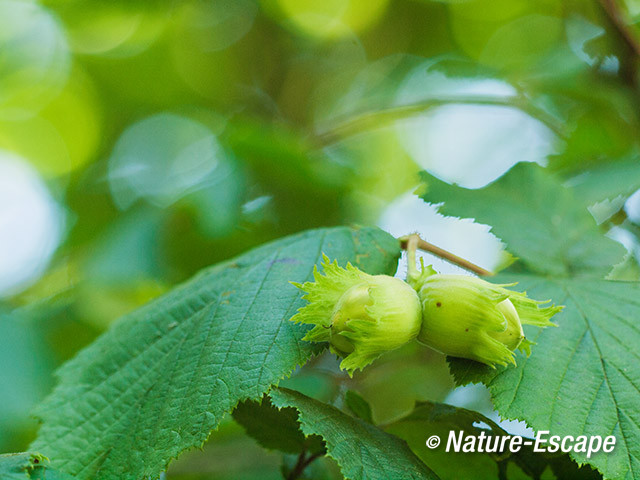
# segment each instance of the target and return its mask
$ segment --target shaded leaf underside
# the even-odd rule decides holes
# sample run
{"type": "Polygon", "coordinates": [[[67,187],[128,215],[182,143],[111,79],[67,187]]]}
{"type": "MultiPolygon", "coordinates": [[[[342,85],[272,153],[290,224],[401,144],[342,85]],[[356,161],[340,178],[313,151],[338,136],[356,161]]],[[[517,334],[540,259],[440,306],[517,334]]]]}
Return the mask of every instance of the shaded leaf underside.
{"type": "MultiPolygon", "coordinates": [[[[311,455],[327,454],[335,460],[345,477],[349,479],[438,479],[436,475],[414,455],[405,442],[375,426],[369,421],[354,417],[336,408],[289,389],[275,388],[259,402],[249,401],[239,404],[233,414],[234,419],[241,424],[247,433],[266,448],[279,450],[290,454],[311,455]]],[[[370,412],[370,408],[365,400],[358,396],[358,410],[370,412]]],[[[351,392],[352,405],[357,394],[351,392]]]]}
{"type": "Polygon", "coordinates": [[[334,407],[317,401],[295,391],[277,388],[270,393],[272,403],[279,408],[292,407],[298,410],[301,431],[306,435],[319,435],[325,440],[328,455],[335,459],[346,479],[389,480],[401,479],[408,480],[430,479],[437,480],[437,476],[417,458],[404,441],[362,420],[350,416],[334,407]]]}
{"type": "Polygon", "coordinates": [[[419,402],[411,413],[385,426],[385,430],[395,434],[406,441],[415,453],[443,479],[473,478],[475,480],[496,480],[502,471],[511,480],[538,478],[545,472],[544,478],[553,478],[552,471],[559,480],[592,480],[601,479],[600,475],[588,465],[580,468],[566,455],[561,453],[535,453],[532,446],[525,445],[517,452],[502,451],[498,452],[446,452],[446,446],[450,434],[461,432],[464,437],[470,435],[478,438],[483,432],[486,437],[501,437],[510,435],[490,419],[477,412],[449,405],[432,402],[419,402]],[[438,447],[431,449],[425,445],[425,436],[438,434],[442,441],[438,447]],[[514,470],[514,465],[520,468],[514,470]]]}
{"type": "Polygon", "coordinates": [[[271,450],[277,450],[285,453],[297,455],[303,453],[318,454],[325,453],[325,448],[323,440],[315,435],[307,437],[299,430],[298,413],[294,408],[277,408],[273,406],[269,397],[265,396],[259,401],[246,401],[239,404],[233,412],[233,419],[244,428],[245,432],[265,448],[271,450]]]}

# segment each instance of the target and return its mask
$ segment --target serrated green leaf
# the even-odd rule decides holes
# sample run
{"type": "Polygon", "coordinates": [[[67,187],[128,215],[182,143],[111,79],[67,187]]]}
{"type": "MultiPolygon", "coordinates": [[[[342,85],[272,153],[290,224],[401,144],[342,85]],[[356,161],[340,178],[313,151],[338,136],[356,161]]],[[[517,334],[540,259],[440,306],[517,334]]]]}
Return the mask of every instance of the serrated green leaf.
{"type": "Polygon", "coordinates": [[[29,453],[17,453],[13,454],[4,454],[0,455],[0,478],[4,480],[25,480],[30,478],[30,473],[37,464],[45,460],[42,455],[29,453]]]}
{"type": "Polygon", "coordinates": [[[560,328],[545,330],[531,336],[537,343],[530,358],[519,355],[516,368],[491,370],[474,362],[458,359],[450,359],[451,369],[458,383],[482,382],[489,386],[494,404],[504,418],[525,420],[535,431],[548,430],[553,435],[615,436],[617,440],[614,451],[609,454],[600,452],[587,459],[584,453],[572,453],[572,457],[580,463],[589,463],[599,469],[606,478],[631,480],[640,477],[640,373],[638,366],[640,357],[636,346],[640,345],[640,283],[578,278],[568,279],[551,279],[528,275],[504,274],[495,281],[517,281],[536,298],[553,298],[566,305],[565,310],[556,317],[560,328]]]}
{"type": "Polygon", "coordinates": [[[46,466],[48,462],[47,458],[37,453],[30,453],[26,452],[24,453],[0,454],[0,479],[5,480],[44,480],[45,478],[49,480],[73,480],[73,477],[51,469],[46,466]]]}
{"type": "Polygon", "coordinates": [[[419,402],[410,414],[385,426],[385,430],[406,440],[412,450],[444,480],[466,478],[494,480],[499,477],[499,471],[506,471],[509,462],[516,464],[519,468],[517,477],[509,475],[510,480],[517,478],[539,478],[547,467],[557,473],[556,478],[564,480],[594,480],[602,477],[588,466],[580,468],[564,454],[534,453],[532,446],[523,445],[520,451],[514,453],[508,452],[493,453],[465,452],[446,452],[447,440],[450,432],[463,432],[463,436],[472,435],[477,438],[483,431],[486,436],[505,436],[509,434],[490,419],[477,412],[444,404],[432,402],[419,402]],[[438,435],[442,441],[436,449],[428,449],[424,441],[432,435],[438,435]]]}
{"type": "Polygon", "coordinates": [[[502,416],[526,421],[534,430],[549,430],[552,435],[616,435],[617,447],[612,454],[598,453],[587,459],[584,453],[572,453],[573,459],[596,466],[607,478],[622,479],[640,478],[640,372],[638,368],[639,355],[634,348],[640,341],[640,328],[635,324],[640,315],[640,284],[633,282],[616,282],[600,279],[623,258],[624,249],[598,231],[583,202],[576,198],[572,190],[564,187],[552,176],[539,167],[531,165],[518,165],[498,181],[478,191],[465,190],[425,176],[429,189],[424,198],[435,203],[444,201],[443,213],[473,217],[494,227],[493,231],[523,260],[531,274],[504,273],[495,282],[518,282],[535,298],[548,298],[567,307],[557,318],[560,328],[542,332],[531,329],[525,334],[537,343],[530,358],[519,356],[516,368],[490,370],[470,361],[451,359],[451,368],[458,384],[482,381],[490,387],[495,406],[502,416]]]}
{"type": "Polygon", "coordinates": [[[44,466],[40,466],[35,468],[30,474],[30,480],[73,480],[77,478],[67,474],[44,466]]]}
{"type": "Polygon", "coordinates": [[[426,188],[420,197],[432,204],[445,203],[438,208],[441,214],[474,218],[477,222],[491,225],[493,233],[506,243],[509,250],[520,258],[531,271],[564,275],[587,270],[595,274],[604,274],[621,261],[625,253],[624,247],[600,233],[594,220],[582,203],[576,200],[572,191],[562,186],[559,180],[537,165],[521,163],[495,182],[481,189],[471,190],[448,184],[424,172],[421,175],[426,188]]]}
{"type": "Polygon", "coordinates": [[[304,451],[314,454],[323,453],[325,449],[322,440],[316,436],[305,437],[299,429],[298,412],[293,408],[286,408],[278,409],[272,405],[269,397],[264,397],[261,402],[253,401],[246,401],[239,404],[233,412],[233,417],[245,430],[247,434],[256,440],[264,447],[268,449],[273,449],[292,454],[298,454],[304,451]]]}
{"type": "Polygon", "coordinates": [[[33,447],[52,458],[54,466],[81,479],[137,480],[147,476],[156,477],[172,459],[188,448],[200,446],[219,422],[240,400],[261,398],[264,392],[324,346],[301,341],[308,328],[287,321],[304,302],[289,281],[303,282],[311,278],[313,267],[324,253],[342,263],[351,262],[367,272],[393,274],[397,267],[399,249],[397,240],[378,229],[353,229],[339,227],[305,232],[270,243],[224,263],[206,269],[189,281],[120,320],[105,334],[59,371],[60,384],[37,411],[44,423],[33,447]]]}
{"type": "Polygon", "coordinates": [[[366,422],[348,415],[334,407],[317,401],[295,391],[278,388],[271,391],[270,396],[274,405],[280,408],[292,407],[298,410],[301,429],[305,435],[320,435],[325,441],[328,455],[335,459],[346,479],[388,480],[393,479],[438,479],[436,475],[412,453],[404,441],[366,422]]]}

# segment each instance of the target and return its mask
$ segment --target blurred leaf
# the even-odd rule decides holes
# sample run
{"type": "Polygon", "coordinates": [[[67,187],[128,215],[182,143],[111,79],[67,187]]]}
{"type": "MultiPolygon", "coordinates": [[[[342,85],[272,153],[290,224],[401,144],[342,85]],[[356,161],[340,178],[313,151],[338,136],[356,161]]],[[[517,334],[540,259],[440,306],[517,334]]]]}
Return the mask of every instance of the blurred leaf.
{"type": "Polygon", "coordinates": [[[623,262],[615,266],[606,278],[609,280],[628,281],[640,281],[640,265],[636,257],[632,254],[628,254],[623,262]]]}
{"type": "Polygon", "coordinates": [[[399,86],[409,73],[425,62],[424,58],[416,55],[402,54],[395,54],[380,59],[365,66],[358,74],[347,91],[336,101],[320,120],[318,131],[322,132],[334,129],[336,125],[356,115],[383,110],[392,106],[396,99],[399,86]]]}
{"type": "MultiPolygon", "coordinates": [[[[29,319],[34,316],[25,311],[16,310],[10,313],[0,312],[0,384],[0,449],[24,449],[36,427],[36,423],[30,416],[32,407],[45,396],[51,386],[50,376],[54,367],[53,355],[49,349],[41,329],[29,319]]],[[[47,314],[54,318],[56,308],[48,305],[47,314]]]]}
{"type": "MultiPolygon", "coordinates": [[[[563,22],[554,12],[544,12],[544,14],[537,13],[521,16],[504,24],[494,33],[486,44],[480,56],[480,62],[508,71],[520,71],[530,69],[540,64],[549,56],[559,51],[564,39],[563,22]]],[[[553,2],[549,2],[550,10],[558,8],[553,2]]]]}
{"type": "Polygon", "coordinates": [[[293,129],[282,125],[267,125],[255,119],[241,118],[229,125],[227,140],[237,155],[250,165],[256,175],[277,190],[306,190],[314,193],[319,192],[339,191],[345,188],[347,171],[342,166],[332,163],[320,153],[315,150],[313,144],[293,129]]]}
{"type": "Polygon", "coordinates": [[[241,177],[236,167],[229,164],[219,165],[218,169],[225,172],[219,172],[213,181],[201,189],[188,195],[184,200],[194,212],[199,229],[206,235],[210,237],[224,237],[232,232],[239,218],[244,194],[241,177]]]}
{"type": "Polygon", "coordinates": [[[233,412],[233,417],[245,430],[247,434],[256,440],[265,448],[279,450],[286,453],[297,454],[307,451],[312,454],[325,453],[324,444],[320,437],[313,435],[306,438],[299,429],[298,414],[294,408],[286,408],[278,409],[273,406],[269,397],[265,397],[260,401],[246,401],[239,404],[233,412]]]}
{"type": "Polygon", "coordinates": [[[305,232],[262,246],[236,258],[204,270],[190,281],[118,321],[113,328],[59,371],[61,383],[37,411],[44,424],[33,446],[49,455],[58,467],[83,479],[119,479],[126,472],[132,478],[158,475],[172,459],[188,448],[201,445],[223,416],[242,399],[258,399],[269,387],[324,347],[301,341],[307,329],[287,321],[301,304],[300,294],[287,281],[306,281],[323,253],[343,264],[349,261],[368,272],[392,274],[396,271],[400,245],[394,238],[376,228],[352,229],[340,227],[305,232]]]}
{"type": "Polygon", "coordinates": [[[163,263],[164,259],[160,250],[159,239],[162,231],[163,221],[162,210],[143,205],[127,212],[117,217],[97,239],[93,244],[84,268],[86,276],[93,282],[99,282],[111,284],[118,284],[125,282],[132,284],[138,281],[151,278],[161,278],[167,267],[163,263]]]}
{"type": "Polygon", "coordinates": [[[275,451],[268,451],[247,435],[243,428],[229,416],[225,416],[220,423],[217,429],[213,431],[201,449],[193,449],[186,452],[171,464],[166,473],[166,479],[177,480],[282,480],[280,469],[282,458],[282,453],[275,451]]]}
{"type": "Polygon", "coordinates": [[[492,232],[508,245],[508,249],[522,260],[530,270],[545,273],[565,275],[579,271],[588,271],[593,274],[604,274],[623,259],[624,247],[600,233],[593,219],[582,203],[578,201],[570,190],[563,187],[557,179],[535,164],[518,164],[497,181],[481,189],[471,190],[448,184],[424,172],[421,177],[425,185],[421,198],[430,203],[436,204],[445,203],[437,209],[442,214],[474,218],[479,223],[490,224],[492,232]]]}
{"type": "Polygon", "coordinates": [[[640,188],[640,155],[634,154],[625,159],[613,162],[604,162],[598,165],[585,169],[575,177],[569,180],[569,184],[578,197],[588,205],[620,196],[626,197],[640,188]]]}
{"type": "Polygon", "coordinates": [[[410,342],[404,346],[381,357],[364,371],[356,373],[350,383],[350,387],[360,392],[370,405],[375,423],[387,423],[405,415],[412,410],[416,402],[426,400],[443,401],[455,385],[452,379],[445,359],[442,355],[415,342],[410,342]]]}
{"type": "Polygon", "coordinates": [[[336,460],[340,466],[345,479],[374,479],[386,480],[398,478],[407,479],[437,479],[438,477],[412,453],[404,442],[368,423],[352,417],[329,405],[321,403],[292,390],[276,388],[269,393],[273,403],[277,408],[294,407],[298,412],[302,432],[306,435],[320,435],[326,442],[327,454],[336,460]]]}
{"type": "Polygon", "coordinates": [[[357,417],[369,423],[373,423],[371,407],[369,404],[360,394],[353,390],[348,390],[345,394],[345,399],[344,397],[345,404],[352,413],[357,417]]]}
{"type": "Polygon", "coordinates": [[[477,437],[483,432],[488,437],[510,435],[493,421],[477,412],[444,404],[431,402],[419,402],[410,414],[384,427],[386,431],[394,434],[407,441],[412,450],[444,480],[462,478],[468,478],[493,480],[497,478],[499,471],[505,471],[508,463],[514,462],[522,470],[517,477],[509,475],[508,479],[521,478],[530,478],[538,479],[548,466],[556,473],[556,478],[563,480],[594,479],[602,478],[597,472],[588,467],[579,468],[566,454],[534,453],[533,447],[524,445],[520,451],[515,453],[506,452],[496,453],[458,452],[445,452],[446,442],[450,432],[462,432],[465,437],[469,435],[477,437]],[[438,435],[441,440],[439,447],[432,449],[427,448],[425,440],[432,435],[438,435]]]}
{"type": "Polygon", "coordinates": [[[498,476],[498,462],[501,458],[492,458],[489,454],[475,453],[466,453],[444,452],[450,430],[465,431],[464,435],[478,435],[482,429],[488,434],[494,433],[503,434],[499,429],[494,430],[495,424],[481,415],[474,412],[438,403],[426,402],[418,402],[412,412],[406,416],[389,424],[384,426],[385,430],[405,440],[422,461],[429,465],[440,478],[444,480],[460,478],[473,478],[479,480],[495,480],[498,476]],[[425,442],[431,435],[437,435],[441,441],[440,446],[435,449],[428,449],[425,442]],[[491,430],[476,428],[473,424],[478,421],[486,424],[491,430]]]}
{"type": "Polygon", "coordinates": [[[553,78],[544,84],[544,89],[565,118],[565,146],[558,153],[549,157],[549,168],[566,176],[573,176],[602,164],[611,163],[613,159],[624,158],[637,148],[636,133],[639,125],[635,107],[635,101],[627,90],[618,88],[612,84],[586,74],[578,77],[572,76],[562,83],[553,78]]]}
{"type": "Polygon", "coordinates": [[[231,147],[239,160],[244,162],[251,170],[252,178],[262,186],[265,194],[271,196],[277,212],[276,232],[282,234],[319,225],[334,224],[338,218],[343,218],[343,203],[348,191],[348,182],[355,174],[340,163],[336,162],[293,129],[278,125],[267,125],[254,119],[241,119],[229,125],[225,139],[231,147]]]}

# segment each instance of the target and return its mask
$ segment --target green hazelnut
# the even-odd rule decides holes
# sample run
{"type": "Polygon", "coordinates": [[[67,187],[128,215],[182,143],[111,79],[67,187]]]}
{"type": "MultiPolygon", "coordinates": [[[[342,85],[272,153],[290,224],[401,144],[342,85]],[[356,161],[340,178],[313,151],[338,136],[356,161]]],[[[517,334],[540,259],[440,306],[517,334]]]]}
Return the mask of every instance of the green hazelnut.
{"type": "Polygon", "coordinates": [[[384,353],[397,348],[414,339],[420,330],[422,321],[421,305],[417,292],[409,285],[401,279],[385,275],[369,275],[348,263],[345,269],[339,266],[336,262],[330,263],[327,257],[323,256],[324,275],[320,274],[316,268],[314,272],[314,281],[295,285],[306,293],[304,297],[308,302],[291,320],[295,322],[316,325],[305,335],[304,340],[319,342],[328,342],[332,352],[343,358],[340,366],[351,374],[354,370],[363,368],[384,353]]]}
{"type": "Polygon", "coordinates": [[[525,293],[515,292],[504,287],[513,285],[496,285],[479,278],[465,275],[453,275],[435,274],[431,268],[415,282],[422,305],[423,318],[421,330],[417,337],[418,341],[448,355],[471,359],[491,366],[515,363],[514,350],[519,349],[529,355],[532,343],[525,338],[523,325],[533,325],[541,327],[554,326],[550,321],[551,317],[560,311],[562,307],[541,305],[549,302],[539,302],[528,298],[525,293]]]}

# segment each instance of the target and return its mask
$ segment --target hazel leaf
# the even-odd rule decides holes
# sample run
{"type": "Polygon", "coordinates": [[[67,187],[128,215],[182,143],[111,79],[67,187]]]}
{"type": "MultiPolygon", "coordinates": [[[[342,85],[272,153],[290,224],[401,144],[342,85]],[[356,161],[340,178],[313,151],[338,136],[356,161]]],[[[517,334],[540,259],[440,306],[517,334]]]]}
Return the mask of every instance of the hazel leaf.
{"type": "Polygon", "coordinates": [[[605,478],[630,480],[640,477],[640,375],[638,371],[640,336],[640,283],[579,278],[569,279],[552,279],[529,275],[504,274],[503,279],[516,280],[534,296],[559,298],[567,307],[555,317],[560,328],[530,330],[528,334],[537,345],[529,358],[522,355],[517,356],[517,367],[492,369],[474,362],[450,357],[450,368],[458,384],[483,382],[488,386],[495,406],[503,418],[523,420],[536,431],[547,430],[552,435],[615,436],[617,440],[613,453],[597,453],[586,459],[586,454],[573,452],[571,456],[580,464],[589,463],[602,472],[605,478]]]}
{"type": "Polygon", "coordinates": [[[224,415],[232,411],[240,400],[260,398],[270,387],[326,346],[301,340],[309,328],[288,320],[304,302],[299,291],[289,284],[290,280],[301,282],[310,279],[323,251],[344,263],[349,262],[370,274],[395,273],[399,252],[398,241],[377,228],[355,229],[340,227],[308,231],[272,242],[225,262],[206,269],[184,284],[119,320],[102,336],[59,370],[60,383],[37,411],[43,423],[33,448],[51,458],[53,466],[87,480],[136,480],[148,476],[155,479],[171,460],[187,449],[201,446],[224,415]]]}
{"type": "Polygon", "coordinates": [[[475,219],[478,223],[489,224],[492,232],[507,244],[507,248],[524,262],[529,271],[566,276],[580,271],[603,275],[609,272],[612,266],[623,260],[625,248],[617,242],[602,235],[590,213],[572,190],[563,186],[560,180],[537,165],[522,163],[515,166],[502,177],[481,189],[473,190],[446,183],[424,172],[420,175],[423,182],[421,198],[432,204],[441,204],[437,209],[442,214],[475,219]]]}
{"type": "Polygon", "coordinates": [[[410,480],[434,480],[439,477],[417,458],[404,441],[393,435],[387,433],[375,426],[358,418],[352,417],[332,406],[320,402],[295,391],[277,387],[270,394],[272,402],[278,408],[293,407],[298,411],[301,431],[306,435],[319,435],[325,440],[327,455],[336,460],[344,477],[348,480],[364,479],[375,480],[405,479],[410,480]]]}

